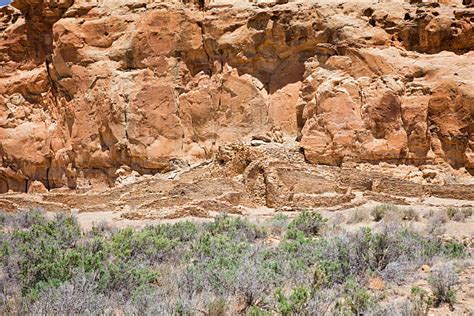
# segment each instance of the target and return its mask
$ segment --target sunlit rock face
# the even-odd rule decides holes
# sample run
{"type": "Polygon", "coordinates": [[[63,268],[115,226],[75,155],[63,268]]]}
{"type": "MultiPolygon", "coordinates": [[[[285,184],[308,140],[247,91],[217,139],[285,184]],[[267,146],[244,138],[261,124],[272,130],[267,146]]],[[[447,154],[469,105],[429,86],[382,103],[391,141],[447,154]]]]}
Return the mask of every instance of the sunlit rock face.
{"type": "Polygon", "coordinates": [[[380,3],[365,1],[301,1],[279,4],[269,1],[256,3],[215,1],[203,2],[112,0],[69,0],[51,1],[15,0],[11,6],[0,8],[0,192],[27,191],[33,181],[40,181],[47,189],[88,185],[112,185],[122,165],[145,175],[167,171],[185,164],[213,157],[221,144],[249,141],[256,135],[281,135],[298,140],[308,163],[338,165],[346,161],[377,163],[383,161],[407,164],[448,164],[454,168],[465,168],[472,173],[474,168],[474,80],[474,33],[473,29],[474,7],[465,1],[437,1],[414,3],[393,0],[380,3]]]}

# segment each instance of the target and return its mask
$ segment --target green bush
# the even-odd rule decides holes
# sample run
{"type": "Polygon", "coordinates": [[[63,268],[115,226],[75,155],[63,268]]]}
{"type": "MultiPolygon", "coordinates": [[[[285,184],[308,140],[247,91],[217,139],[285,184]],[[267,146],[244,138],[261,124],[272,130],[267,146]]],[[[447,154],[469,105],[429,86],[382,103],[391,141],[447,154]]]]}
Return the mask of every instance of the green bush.
{"type": "Polygon", "coordinates": [[[265,232],[254,224],[240,217],[232,217],[228,215],[224,214],[219,216],[211,223],[206,226],[206,230],[210,233],[214,235],[222,234],[226,234],[233,239],[240,240],[252,241],[258,238],[261,238],[265,236],[265,232]]]}
{"type": "MultiPolygon", "coordinates": [[[[93,269],[100,265],[101,253],[91,254],[87,252],[85,248],[75,244],[79,241],[81,234],[79,227],[76,222],[72,217],[61,216],[52,221],[40,220],[38,217],[29,229],[17,229],[13,231],[10,247],[10,252],[16,251],[19,257],[17,262],[3,262],[7,265],[14,265],[18,267],[18,276],[23,288],[23,293],[36,295],[41,289],[51,285],[57,285],[71,278],[73,273],[76,268],[83,268],[84,270],[93,269]]],[[[9,261],[9,257],[5,259],[9,261]]]]}
{"type": "Polygon", "coordinates": [[[399,211],[397,207],[393,205],[389,204],[382,204],[375,207],[371,210],[371,214],[376,222],[381,221],[384,217],[386,214],[391,213],[397,212],[399,211]]]}
{"type": "Polygon", "coordinates": [[[449,207],[445,209],[445,212],[447,216],[450,220],[452,220],[460,222],[464,221],[468,217],[472,216],[473,211],[472,208],[461,208],[449,207]]]}
{"type": "Polygon", "coordinates": [[[293,289],[288,297],[284,294],[282,288],[277,288],[275,292],[275,297],[278,304],[278,312],[282,315],[295,315],[302,314],[305,308],[307,303],[311,297],[311,290],[306,287],[301,286],[293,289]]]}
{"type": "Polygon", "coordinates": [[[468,254],[466,247],[461,243],[454,241],[449,241],[451,242],[443,243],[440,247],[441,253],[450,258],[463,258],[469,255],[468,254]]]}
{"type": "Polygon", "coordinates": [[[336,306],[336,310],[338,314],[343,315],[359,315],[364,314],[368,309],[375,304],[372,297],[366,288],[362,287],[355,279],[349,278],[343,286],[343,292],[342,299],[337,302],[336,306]]]}
{"type": "Polygon", "coordinates": [[[323,218],[320,213],[311,211],[302,211],[289,225],[287,235],[286,237],[290,239],[296,239],[302,236],[317,236],[321,234],[323,229],[326,225],[327,219],[323,218]]]}
{"type": "Polygon", "coordinates": [[[156,230],[147,228],[141,231],[137,231],[131,228],[125,228],[113,235],[109,247],[110,253],[116,257],[123,260],[132,260],[140,258],[150,260],[163,260],[166,254],[170,252],[178,243],[178,240],[170,239],[160,234],[157,234],[156,230]]]}
{"type": "Polygon", "coordinates": [[[329,283],[343,283],[348,275],[351,273],[350,246],[347,239],[338,237],[326,239],[320,240],[317,246],[319,266],[329,283]]]}
{"type": "Polygon", "coordinates": [[[133,251],[148,251],[147,244],[139,241],[148,240],[139,233],[132,233],[128,230],[121,231],[115,235],[113,241],[108,241],[102,237],[97,235],[88,239],[82,234],[76,221],[71,216],[59,216],[55,220],[49,221],[41,217],[37,217],[27,225],[28,229],[20,228],[13,229],[9,241],[2,241],[2,265],[13,271],[18,271],[16,277],[22,289],[23,294],[31,299],[35,299],[43,292],[52,287],[57,287],[70,280],[80,271],[92,275],[99,288],[106,292],[112,288],[117,289],[129,288],[131,292],[135,288],[153,282],[156,278],[156,273],[151,269],[129,260],[133,251]],[[127,238],[130,234],[131,238],[127,238]]]}
{"type": "Polygon", "coordinates": [[[473,208],[464,208],[461,210],[465,217],[467,218],[472,216],[473,212],[473,208]]]}
{"type": "Polygon", "coordinates": [[[251,316],[271,316],[272,314],[271,312],[257,306],[251,306],[249,309],[248,314],[251,316]]]}
{"type": "Polygon", "coordinates": [[[246,253],[251,250],[251,245],[246,242],[240,242],[233,241],[228,235],[220,235],[214,236],[207,232],[202,235],[192,246],[192,252],[195,259],[187,268],[187,273],[193,281],[186,284],[190,287],[189,292],[201,292],[205,290],[209,290],[221,294],[231,290],[234,286],[237,272],[246,253]]]}
{"type": "Polygon", "coordinates": [[[412,287],[411,290],[410,297],[410,301],[413,305],[412,310],[412,314],[416,316],[424,316],[428,315],[429,309],[433,304],[432,298],[427,291],[419,287],[412,287]]]}
{"type": "Polygon", "coordinates": [[[447,207],[445,211],[446,213],[446,214],[451,221],[457,212],[458,214],[459,210],[456,208],[452,207],[448,207],[448,209],[447,207]]]}

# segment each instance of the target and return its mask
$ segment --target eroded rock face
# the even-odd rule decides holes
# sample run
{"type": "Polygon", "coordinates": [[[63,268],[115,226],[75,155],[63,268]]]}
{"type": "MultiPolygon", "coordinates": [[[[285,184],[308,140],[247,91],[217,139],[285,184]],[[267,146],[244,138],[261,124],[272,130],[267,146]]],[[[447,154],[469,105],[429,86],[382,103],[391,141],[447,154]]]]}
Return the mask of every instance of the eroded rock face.
{"type": "Polygon", "coordinates": [[[312,163],[339,165],[345,161],[376,162],[384,161],[409,164],[446,163],[456,168],[474,169],[474,94],[473,9],[457,0],[434,5],[396,1],[381,3],[362,2],[313,4],[309,1],[290,2],[286,4],[265,4],[206,2],[207,10],[199,10],[200,1],[193,3],[142,1],[48,1],[18,0],[0,11],[0,191],[27,191],[33,181],[41,181],[47,189],[112,185],[118,176],[116,171],[125,167],[145,175],[168,171],[193,162],[212,157],[223,144],[250,141],[255,134],[297,138],[307,160],[312,163]]]}

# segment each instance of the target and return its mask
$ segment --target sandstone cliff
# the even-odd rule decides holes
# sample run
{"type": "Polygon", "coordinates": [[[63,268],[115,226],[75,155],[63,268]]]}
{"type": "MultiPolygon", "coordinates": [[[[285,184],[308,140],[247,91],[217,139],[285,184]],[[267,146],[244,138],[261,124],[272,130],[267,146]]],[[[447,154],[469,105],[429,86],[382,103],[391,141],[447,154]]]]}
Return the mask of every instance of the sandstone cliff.
{"type": "Polygon", "coordinates": [[[59,0],[53,1],[15,0],[11,7],[0,8],[0,192],[25,191],[35,181],[41,181],[47,189],[66,187],[74,188],[98,183],[112,185],[124,166],[145,175],[167,171],[214,155],[221,144],[240,142],[247,143],[253,138],[281,142],[297,139],[308,163],[338,165],[347,161],[376,163],[383,161],[400,164],[444,164],[474,172],[474,8],[467,0],[411,3],[400,1],[298,1],[286,3],[209,2],[203,10],[190,2],[141,0],[59,0]]]}

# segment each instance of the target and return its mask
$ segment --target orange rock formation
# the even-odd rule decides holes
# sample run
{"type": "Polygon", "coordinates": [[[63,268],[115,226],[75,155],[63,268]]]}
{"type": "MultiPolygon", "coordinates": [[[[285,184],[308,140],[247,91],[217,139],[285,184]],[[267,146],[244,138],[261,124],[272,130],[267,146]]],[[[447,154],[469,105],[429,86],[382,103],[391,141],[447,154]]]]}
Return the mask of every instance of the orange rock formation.
{"type": "Polygon", "coordinates": [[[166,171],[213,156],[221,145],[229,143],[268,140],[297,139],[307,161],[316,164],[340,165],[345,162],[391,162],[399,164],[445,164],[474,173],[474,8],[469,0],[410,3],[402,1],[291,1],[287,3],[210,2],[202,9],[192,3],[183,4],[177,1],[125,0],[59,0],[55,1],[15,0],[12,5],[0,9],[0,193],[41,187],[38,181],[47,189],[64,187],[77,188],[87,183],[112,185],[124,169],[150,174],[166,171]]]}

